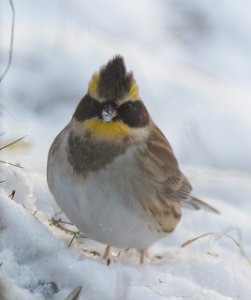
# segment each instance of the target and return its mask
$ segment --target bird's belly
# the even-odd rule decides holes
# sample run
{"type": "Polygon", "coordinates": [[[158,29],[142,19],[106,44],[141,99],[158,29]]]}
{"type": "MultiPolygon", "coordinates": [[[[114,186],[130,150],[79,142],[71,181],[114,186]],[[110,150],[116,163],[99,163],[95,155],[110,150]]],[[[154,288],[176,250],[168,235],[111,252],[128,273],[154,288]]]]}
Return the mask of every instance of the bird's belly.
{"type": "Polygon", "coordinates": [[[53,175],[54,181],[52,191],[57,202],[67,216],[85,235],[94,240],[116,247],[130,247],[142,250],[147,248],[157,240],[165,236],[164,234],[155,230],[150,228],[149,224],[143,216],[144,212],[142,207],[134,197],[130,180],[134,166],[129,164],[127,159],[127,164],[123,164],[123,160],[108,166],[104,169],[97,172],[91,172],[85,177],[69,172],[70,164],[66,169],[59,166],[52,171],[58,173],[53,175]]]}

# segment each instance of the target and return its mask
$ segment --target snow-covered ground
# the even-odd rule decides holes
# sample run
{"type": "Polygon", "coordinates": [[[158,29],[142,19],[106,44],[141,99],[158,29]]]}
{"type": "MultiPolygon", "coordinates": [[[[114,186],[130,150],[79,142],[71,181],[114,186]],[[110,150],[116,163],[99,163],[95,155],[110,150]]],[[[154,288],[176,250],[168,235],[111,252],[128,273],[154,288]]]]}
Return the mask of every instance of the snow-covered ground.
{"type": "MultiPolygon", "coordinates": [[[[251,154],[251,21],[250,17],[251,3],[247,0],[200,1],[196,0],[156,1],[152,0],[119,2],[114,0],[100,1],[49,1],[25,0],[15,1],[16,19],[13,61],[10,71],[1,83],[0,89],[1,145],[27,134],[25,139],[14,147],[0,151],[1,160],[22,164],[24,170],[0,164],[0,265],[0,281],[15,286],[18,294],[22,288],[23,297],[19,294],[16,299],[28,299],[27,292],[35,299],[63,299],[77,286],[82,286],[81,299],[251,299],[251,266],[240,252],[238,246],[227,236],[208,236],[181,249],[180,244],[191,238],[209,232],[221,233],[226,232],[240,242],[246,254],[251,258],[251,154]],[[153,118],[171,142],[184,172],[193,184],[194,193],[219,209],[223,213],[218,216],[202,211],[196,212],[184,210],[182,220],[173,234],[151,247],[149,259],[143,266],[139,266],[137,253],[131,251],[113,259],[109,267],[100,259],[103,247],[84,238],[76,238],[68,248],[73,235],[52,225],[50,220],[58,210],[48,190],[45,174],[48,149],[54,137],[68,122],[78,102],[85,93],[89,78],[100,66],[118,52],[124,56],[128,69],[133,70],[139,86],[141,95],[153,118]],[[9,196],[13,189],[16,193],[12,201],[9,196]]],[[[11,17],[8,1],[0,1],[0,71],[6,65],[10,35],[11,17]]]]}

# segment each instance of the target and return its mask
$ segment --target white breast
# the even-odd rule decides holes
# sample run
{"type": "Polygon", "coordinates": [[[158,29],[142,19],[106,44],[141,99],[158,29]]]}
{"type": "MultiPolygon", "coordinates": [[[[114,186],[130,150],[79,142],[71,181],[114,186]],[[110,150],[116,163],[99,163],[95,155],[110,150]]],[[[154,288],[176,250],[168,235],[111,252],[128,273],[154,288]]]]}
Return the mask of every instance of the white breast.
{"type": "Polygon", "coordinates": [[[74,172],[67,159],[67,140],[68,136],[67,129],[59,137],[59,145],[48,160],[48,183],[51,191],[56,201],[66,215],[85,235],[94,240],[116,247],[123,248],[131,247],[141,250],[146,249],[153,243],[165,235],[149,228],[142,208],[134,197],[131,184],[131,180],[135,173],[134,148],[128,150],[125,154],[115,158],[113,162],[105,168],[96,172],[91,172],[85,177],[74,172]]]}

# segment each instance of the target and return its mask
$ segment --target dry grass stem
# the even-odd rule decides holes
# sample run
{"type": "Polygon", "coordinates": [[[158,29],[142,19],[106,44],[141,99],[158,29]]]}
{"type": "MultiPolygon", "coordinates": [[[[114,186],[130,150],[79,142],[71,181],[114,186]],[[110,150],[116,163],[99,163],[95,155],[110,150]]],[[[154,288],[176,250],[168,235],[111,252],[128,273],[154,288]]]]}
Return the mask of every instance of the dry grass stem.
{"type": "MultiPolygon", "coordinates": [[[[247,254],[245,252],[241,244],[237,239],[227,233],[230,231],[233,231],[233,229],[225,231],[213,233],[206,233],[188,240],[181,245],[182,248],[187,246],[196,241],[202,238],[209,236],[211,236],[210,240],[209,241],[209,247],[212,248],[216,241],[222,238],[223,237],[230,239],[239,249],[241,254],[247,261],[251,266],[251,261],[247,254]]],[[[207,253],[214,256],[218,256],[217,253],[216,253],[210,249],[211,250],[207,253]]],[[[240,232],[236,229],[234,229],[238,233],[240,232]]],[[[240,239],[240,235],[238,238],[240,239]]]]}
{"type": "Polygon", "coordinates": [[[24,136],[22,137],[17,139],[13,141],[8,144],[4,145],[5,146],[0,147],[0,151],[15,144],[20,141],[24,139],[26,136],[24,136]]]}
{"type": "Polygon", "coordinates": [[[0,84],[8,72],[12,62],[13,48],[14,42],[14,38],[15,20],[15,9],[12,0],[9,0],[9,3],[11,8],[12,16],[11,33],[9,49],[9,53],[7,65],[2,74],[0,77],[0,84]]]}

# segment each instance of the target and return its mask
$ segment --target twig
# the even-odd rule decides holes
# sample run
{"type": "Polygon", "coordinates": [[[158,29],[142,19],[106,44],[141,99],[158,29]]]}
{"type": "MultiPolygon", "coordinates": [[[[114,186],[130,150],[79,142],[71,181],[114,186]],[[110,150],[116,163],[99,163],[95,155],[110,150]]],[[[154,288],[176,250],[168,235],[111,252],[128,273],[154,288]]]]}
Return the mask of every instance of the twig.
{"type": "Polygon", "coordinates": [[[50,224],[55,226],[56,227],[60,228],[60,229],[65,231],[65,232],[77,235],[79,232],[80,231],[76,231],[66,228],[60,224],[64,223],[65,222],[60,220],[62,219],[56,219],[53,217],[49,220],[50,222],[50,224]]]}
{"type": "Polygon", "coordinates": [[[204,234],[203,234],[194,238],[188,240],[181,245],[182,248],[185,247],[190,244],[196,241],[197,240],[210,235],[214,235],[216,233],[206,233],[204,234]]]}
{"type": "Polygon", "coordinates": [[[9,49],[9,54],[8,61],[7,65],[5,69],[0,77],[0,83],[1,83],[3,79],[8,72],[12,62],[13,47],[14,43],[14,37],[15,19],[15,9],[12,0],[9,0],[10,8],[11,6],[12,16],[11,34],[9,49]]]}
{"type": "Polygon", "coordinates": [[[10,200],[13,200],[16,192],[15,190],[12,190],[10,195],[8,197],[12,199],[10,200]]]}
{"type": "Polygon", "coordinates": [[[36,209],[32,215],[35,217],[38,211],[38,208],[37,211],[36,209]]]}
{"type": "Polygon", "coordinates": [[[79,299],[79,298],[82,288],[83,287],[79,286],[77,287],[69,294],[65,300],[75,300],[79,299]]]}
{"type": "MultiPolygon", "coordinates": [[[[15,140],[8,144],[1,147],[0,146],[0,151],[20,141],[26,137],[27,136],[24,136],[20,138],[16,140],[15,140]]],[[[2,163],[13,166],[21,168],[24,168],[19,164],[15,164],[8,162],[0,160],[0,163],[2,163]]]]}
{"type": "Polygon", "coordinates": [[[72,238],[69,244],[68,243],[68,247],[70,247],[72,243],[76,236],[77,232],[75,233],[74,233],[72,238]]]}
{"type": "Polygon", "coordinates": [[[239,249],[241,254],[248,262],[251,266],[251,261],[250,259],[245,252],[242,247],[240,242],[242,237],[241,238],[241,233],[239,229],[237,228],[233,228],[220,232],[215,234],[214,238],[210,244],[211,249],[213,247],[213,243],[222,237],[226,237],[230,239],[239,249]],[[231,232],[232,231],[236,231],[236,232],[238,236],[238,240],[233,237],[227,233],[231,232]]]}
{"type": "Polygon", "coordinates": [[[27,136],[24,136],[20,138],[16,140],[15,140],[8,144],[1,147],[0,146],[0,151],[10,146],[11,146],[16,143],[20,141],[26,137],[27,136]]]}
{"type": "MultiPolygon", "coordinates": [[[[203,238],[207,236],[212,236],[213,239],[214,237],[214,241],[215,241],[223,237],[225,237],[229,239],[238,247],[240,251],[242,256],[246,259],[249,264],[251,265],[251,261],[250,259],[243,249],[242,245],[236,239],[227,233],[233,229],[226,231],[225,231],[218,233],[206,233],[189,240],[182,244],[181,247],[185,247],[199,239],[203,238]]],[[[213,255],[215,255],[216,254],[210,251],[209,253],[213,255]]]]}
{"type": "Polygon", "coordinates": [[[21,166],[22,165],[10,163],[5,161],[0,160],[0,163],[2,163],[13,166],[20,168],[25,168],[21,166]]]}

